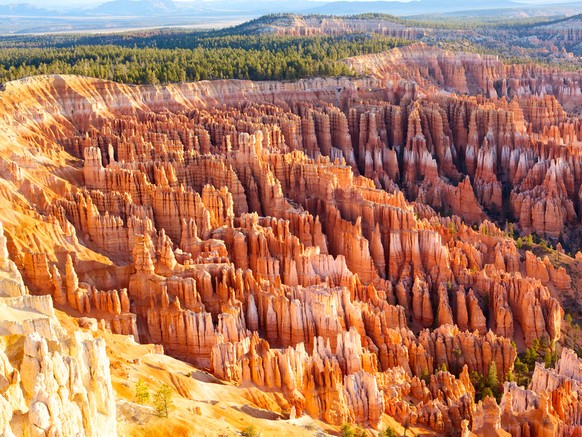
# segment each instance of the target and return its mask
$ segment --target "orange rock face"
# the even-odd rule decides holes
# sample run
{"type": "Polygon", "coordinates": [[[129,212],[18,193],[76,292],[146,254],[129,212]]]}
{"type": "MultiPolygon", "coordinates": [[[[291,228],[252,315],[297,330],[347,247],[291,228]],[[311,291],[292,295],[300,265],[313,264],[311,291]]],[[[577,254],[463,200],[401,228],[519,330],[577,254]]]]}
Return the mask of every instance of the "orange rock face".
{"type": "MultiPolygon", "coordinates": [[[[553,292],[572,288],[567,270],[518,247],[493,222],[502,214],[515,220],[518,232],[536,232],[549,238],[576,235],[581,173],[576,147],[580,124],[563,109],[566,93],[541,96],[535,83],[552,84],[560,80],[539,70],[505,66],[494,58],[467,55],[456,60],[453,55],[417,45],[380,56],[349,60],[356,68],[366,62],[377,78],[357,79],[316,79],[294,83],[208,82],[160,87],[133,87],[70,76],[51,76],[10,83],[0,97],[0,145],[13,141],[10,188],[0,191],[0,201],[13,211],[2,215],[9,240],[8,251],[34,294],[51,295],[58,308],[79,316],[93,316],[111,331],[163,346],[165,353],[209,370],[220,379],[282,393],[298,416],[306,414],[337,425],[350,421],[377,429],[386,415],[445,436],[462,429],[480,433],[534,429],[534,419],[521,419],[517,390],[508,386],[500,407],[492,399],[476,406],[470,372],[486,374],[494,363],[501,380],[512,372],[517,351],[540,341],[549,344],[560,339],[563,311],[553,292]],[[438,92],[439,87],[470,95],[438,92]],[[54,163],[50,169],[40,165],[45,159],[54,163]]],[[[533,390],[551,392],[535,401],[535,408],[548,409],[566,431],[576,424],[575,390],[569,380],[556,385],[535,374],[533,390]]],[[[559,366],[572,380],[575,369],[564,356],[559,366]]],[[[0,268],[7,257],[0,251],[0,268]]]]}

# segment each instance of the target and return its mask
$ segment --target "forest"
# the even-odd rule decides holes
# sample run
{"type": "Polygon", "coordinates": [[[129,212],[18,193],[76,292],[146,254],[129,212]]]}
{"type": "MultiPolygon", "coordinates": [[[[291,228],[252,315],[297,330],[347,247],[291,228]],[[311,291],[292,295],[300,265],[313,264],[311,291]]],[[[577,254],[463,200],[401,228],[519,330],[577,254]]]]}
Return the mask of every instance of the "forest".
{"type": "Polygon", "coordinates": [[[76,74],[132,84],[159,84],[212,79],[292,80],[316,76],[349,76],[355,73],[339,61],[347,57],[383,51],[409,43],[408,41],[379,35],[355,34],[336,36],[293,37],[264,34],[253,35],[218,32],[168,31],[158,30],[117,35],[68,35],[20,37],[5,37],[0,40],[0,81],[4,82],[38,74],[76,74]]]}

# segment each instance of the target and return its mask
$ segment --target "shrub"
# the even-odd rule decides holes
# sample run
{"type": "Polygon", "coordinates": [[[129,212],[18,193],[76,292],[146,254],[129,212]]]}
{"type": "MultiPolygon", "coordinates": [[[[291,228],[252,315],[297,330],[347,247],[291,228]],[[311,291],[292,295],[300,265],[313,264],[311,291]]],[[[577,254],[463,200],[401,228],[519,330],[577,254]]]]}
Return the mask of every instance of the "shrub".
{"type": "Polygon", "coordinates": [[[430,375],[428,369],[424,368],[420,376],[420,379],[426,381],[424,382],[428,385],[430,382],[430,375]]]}
{"type": "Polygon", "coordinates": [[[340,433],[340,437],[355,437],[355,434],[353,429],[351,425],[347,423],[344,423],[341,428],[340,433]]]}
{"type": "Polygon", "coordinates": [[[486,387],[483,389],[482,396],[483,399],[487,397],[494,397],[494,395],[492,390],[490,387],[486,387]]]}
{"type": "Polygon", "coordinates": [[[571,314],[569,313],[567,313],[565,317],[565,319],[566,323],[570,325],[571,323],[572,325],[573,318],[571,314]]]}
{"type": "Polygon", "coordinates": [[[520,249],[522,249],[523,245],[523,239],[520,237],[518,237],[515,243],[517,248],[520,249]]]}
{"type": "Polygon", "coordinates": [[[241,431],[241,435],[244,437],[260,437],[261,434],[258,432],[254,426],[249,426],[247,427],[241,431]]]}

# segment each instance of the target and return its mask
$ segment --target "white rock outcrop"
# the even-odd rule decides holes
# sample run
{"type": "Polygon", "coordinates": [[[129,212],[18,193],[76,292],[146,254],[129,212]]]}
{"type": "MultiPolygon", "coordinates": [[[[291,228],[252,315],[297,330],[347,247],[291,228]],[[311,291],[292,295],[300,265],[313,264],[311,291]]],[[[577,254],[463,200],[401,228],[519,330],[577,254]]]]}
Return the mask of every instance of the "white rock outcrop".
{"type": "Polygon", "coordinates": [[[115,419],[116,409],[104,339],[94,339],[90,333],[77,331],[70,338],[55,317],[51,296],[33,296],[29,294],[15,265],[8,257],[3,229],[0,222],[0,437],[25,436],[117,436],[115,419]]]}

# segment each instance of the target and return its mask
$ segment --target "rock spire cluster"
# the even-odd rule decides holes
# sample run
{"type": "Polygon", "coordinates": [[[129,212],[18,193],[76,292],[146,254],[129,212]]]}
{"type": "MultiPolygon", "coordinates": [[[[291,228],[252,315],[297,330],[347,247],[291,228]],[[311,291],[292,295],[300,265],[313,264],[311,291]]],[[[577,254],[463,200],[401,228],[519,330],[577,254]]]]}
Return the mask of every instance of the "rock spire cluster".
{"type": "MultiPolygon", "coordinates": [[[[515,435],[531,435],[539,414],[548,414],[556,431],[565,435],[578,426],[577,358],[565,350],[555,370],[536,369],[530,389],[506,383],[500,406],[492,398],[476,404],[471,372],[485,375],[494,364],[500,380],[509,378],[518,351],[542,341],[547,345],[559,341],[564,313],[556,294],[573,286],[566,269],[521,248],[493,223],[502,214],[515,220],[519,233],[535,232],[553,240],[579,232],[581,170],[579,148],[582,126],[568,111],[579,104],[580,81],[572,75],[505,65],[492,57],[462,56],[414,45],[387,54],[348,60],[357,68],[365,64],[375,77],[360,79],[314,79],[292,83],[227,81],[140,88],[72,76],[50,76],[9,83],[0,100],[2,139],[13,143],[11,164],[0,160],[3,184],[0,201],[16,207],[3,218],[9,241],[0,236],[0,303],[16,314],[24,305],[43,315],[33,319],[1,321],[0,329],[24,336],[24,359],[17,369],[0,347],[0,399],[15,412],[26,412],[35,432],[82,430],[91,436],[94,419],[109,423],[115,413],[103,342],[78,333],[65,344],[52,307],[97,319],[101,327],[143,342],[163,345],[165,353],[208,370],[222,380],[282,393],[298,416],[306,414],[338,426],[348,421],[377,429],[387,415],[442,434],[503,429],[515,435]]],[[[11,426],[12,414],[0,416],[4,430],[11,426]]]]}

